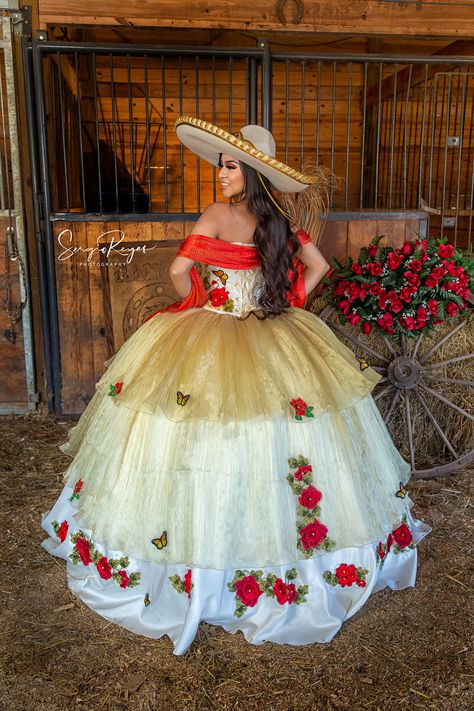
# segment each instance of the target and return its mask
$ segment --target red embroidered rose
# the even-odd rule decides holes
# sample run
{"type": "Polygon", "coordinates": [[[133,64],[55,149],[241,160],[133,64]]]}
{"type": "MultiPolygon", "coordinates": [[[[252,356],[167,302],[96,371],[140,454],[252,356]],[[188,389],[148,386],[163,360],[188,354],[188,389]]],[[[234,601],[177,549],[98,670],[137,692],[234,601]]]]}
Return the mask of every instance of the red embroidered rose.
{"type": "Polygon", "coordinates": [[[301,398],[297,398],[290,401],[290,405],[295,409],[296,415],[301,417],[306,415],[306,413],[308,406],[306,402],[301,398]]]}
{"type": "Polygon", "coordinates": [[[209,296],[211,297],[211,301],[212,305],[217,307],[222,305],[226,302],[229,297],[229,292],[224,288],[218,288],[210,291],[209,296]]]}
{"type": "Polygon", "coordinates": [[[190,598],[191,586],[191,580],[192,572],[189,568],[184,577],[184,582],[185,592],[187,593],[188,597],[189,598],[190,598]]]}
{"type": "Polygon", "coordinates": [[[386,553],[383,545],[380,541],[377,546],[377,550],[379,558],[382,560],[385,558],[386,553]]]}
{"type": "Polygon", "coordinates": [[[366,581],[362,579],[358,578],[356,578],[355,583],[360,587],[365,587],[366,585],[366,581]]]}
{"type": "Polygon", "coordinates": [[[279,604],[281,605],[285,604],[288,600],[288,590],[287,586],[282,579],[278,578],[275,582],[273,589],[275,593],[276,598],[279,604]]]}
{"type": "Polygon", "coordinates": [[[255,606],[258,601],[259,597],[263,592],[254,576],[248,575],[241,579],[236,581],[235,586],[236,590],[236,594],[242,601],[244,605],[252,607],[255,606]]]}
{"type": "Polygon", "coordinates": [[[122,588],[126,588],[129,586],[130,582],[130,578],[126,571],[124,570],[119,570],[118,573],[121,579],[120,586],[122,588]]]}
{"type": "Polygon", "coordinates": [[[80,557],[83,564],[87,566],[91,563],[90,544],[87,539],[78,537],[75,543],[76,549],[80,557]]]}
{"type": "Polygon", "coordinates": [[[83,482],[81,479],[77,481],[74,488],[74,494],[79,494],[81,491],[83,487],[83,482]]]}
{"type": "Polygon", "coordinates": [[[402,523],[398,528],[392,531],[392,536],[399,548],[404,548],[410,544],[413,540],[412,535],[409,529],[405,523],[402,523]]]}
{"type": "Polygon", "coordinates": [[[106,556],[102,556],[97,563],[96,566],[99,573],[100,577],[106,580],[110,579],[112,576],[112,569],[106,556]]]}
{"type": "Polygon", "coordinates": [[[335,574],[341,587],[347,586],[351,586],[357,579],[357,572],[356,568],[354,564],[347,564],[343,563],[335,569],[335,574]]]}
{"type": "Polygon", "coordinates": [[[454,256],[454,247],[450,244],[441,244],[438,248],[437,252],[441,259],[445,259],[454,256]]]}
{"type": "Polygon", "coordinates": [[[387,537],[386,546],[386,553],[388,553],[390,551],[394,538],[392,534],[393,533],[389,533],[387,537]]]}
{"type": "Polygon", "coordinates": [[[115,393],[116,395],[119,394],[122,389],[123,385],[123,381],[119,382],[118,381],[115,385],[115,393]]]}
{"type": "Polygon", "coordinates": [[[304,488],[301,494],[298,498],[298,502],[306,509],[312,509],[316,507],[322,497],[322,493],[318,490],[312,485],[304,488]]]}
{"type": "Polygon", "coordinates": [[[61,523],[61,525],[58,531],[57,530],[57,535],[61,542],[64,542],[68,533],[69,525],[66,519],[61,523]]]}
{"type": "Polygon", "coordinates": [[[438,279],[434,276],[431,274],[426,277],[425,283],[428,288],[433,289],[438,285],[438,279]]]}
{"type": "Polygon", "coordinates": [[[299,466],[295,473],[294,474],[294,478],[300,481],[301,481],[303,475],[307,473],[312,472],[312,466],[310,465],[305,465],[303,466],[299,466]]]}
{"type": "Polygon", "coordinates": [[[328,531],[327,527],[316,519],[313,522],[308,524],[301,529],[300,532],[301,541],[303,546],[306,550],[317,547],[321,543],[323,542],[326,537],[328,531]]]}
{"type": "Polygon", "coordinates": [[[295,599],[297,597],[298,591],[295,584],[291,583],[287,585],[288,597],[288,603],[291,604],[295,599]]]}

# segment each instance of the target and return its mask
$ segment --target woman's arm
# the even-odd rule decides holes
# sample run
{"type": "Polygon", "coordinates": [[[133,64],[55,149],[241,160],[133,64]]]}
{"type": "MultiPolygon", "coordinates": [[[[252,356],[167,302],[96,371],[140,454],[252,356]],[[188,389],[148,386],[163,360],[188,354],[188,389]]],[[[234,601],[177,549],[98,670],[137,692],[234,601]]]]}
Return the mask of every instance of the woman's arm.
{"type": "Polygon", "coordinates": [[[302,246],[298,252],[298,257],[305,266],[305,288],[306,294],[309,294],[317,285],[330,268],[330,265],[316,246],[312,243],[307,243],[302,246]]]}

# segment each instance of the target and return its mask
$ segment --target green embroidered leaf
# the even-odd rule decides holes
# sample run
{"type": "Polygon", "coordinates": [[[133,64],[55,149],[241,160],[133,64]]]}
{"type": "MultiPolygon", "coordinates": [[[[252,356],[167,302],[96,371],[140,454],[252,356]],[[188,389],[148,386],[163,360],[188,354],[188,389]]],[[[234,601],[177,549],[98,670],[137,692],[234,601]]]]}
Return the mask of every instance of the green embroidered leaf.
{"type": "Polygon", "coordinates": [[[117,583],[120,584],[121,582],[121,578],[119,574],[115,572],[112,575],[113,580],[117,583]]]}
{"type": "Polygon", "coordinates": [[[92,554],[92,550],[91,553],[92,562],[95,564],[97,564],[102,556],[101,555],[96,549],[92,554]]]}
{"type": "Polygon", "coordinates": [[[288,461],[289,467],[292,468],[297,468],[298,466],[298,459],[296,458],[289,458],[288,461]]]}
{"type": "Polygon", "coordinates": [[[302,419],[302,416],[298,415],[295,415],[295,419],[299,421],[302,421],[303,417],[302,419]]]}
{"type": "Polygon", "coordinates": [[[60,528],[60,526],[59,524],[56,520],[51,522],[51,525],[55,533],[59,533],[58,532],[60,528]]]}
{"type": "Polygon", "coordinates": [[[323,577],[325,581],[329,584],[333,586],[335,586],[338,584],[338,580],[335,574],[328,570],[327,570],[323,572],[323,577]]]}
{"type": "Polygon", "coordinates": [[[288,580],[292,580],[296,578],[297,576],[297,572],[296,568],[293,568],[286,571],[285,578],[288,580]]]}
{"type": "Polygon", "coordinates": [[[128,557],[126,556],[120,558],[119,563],[122,568],[125,568],[129,566],[130,562],[128,557]]]}

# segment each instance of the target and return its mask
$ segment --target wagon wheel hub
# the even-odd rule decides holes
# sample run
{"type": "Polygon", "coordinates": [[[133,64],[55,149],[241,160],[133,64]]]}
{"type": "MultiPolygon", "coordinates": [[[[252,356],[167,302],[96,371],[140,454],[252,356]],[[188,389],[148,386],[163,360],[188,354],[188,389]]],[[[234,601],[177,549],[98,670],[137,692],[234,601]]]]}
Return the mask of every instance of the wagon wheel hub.
{"type": "Polygon", "coordinates": [[[401,356],[394,359],[389,365],[387,373],[388,377],[392,384],[398,388],[407,389],[415,388],[422,376],[422,366],[418,361],[405,356],[401,356]]]}

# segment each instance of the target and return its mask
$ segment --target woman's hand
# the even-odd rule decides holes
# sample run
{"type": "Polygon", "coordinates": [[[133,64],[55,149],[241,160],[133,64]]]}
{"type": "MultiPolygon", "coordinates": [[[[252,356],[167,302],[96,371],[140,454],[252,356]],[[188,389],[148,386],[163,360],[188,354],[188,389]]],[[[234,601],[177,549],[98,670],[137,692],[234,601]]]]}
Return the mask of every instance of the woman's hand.
{"type": "Polygon", "coordinates": [[[194,261],[186,257],[176,256],[170,267],[169,272],[172,282],[179,296],[184,299],[190,294],[192,285],[190,275],[189,273],[194,264],[194,261]]]}
{"type": "Polygon", "coordinates": [[[308,243],[303,245],[298,252],[298,257],[305,266],[305,290],[307,295],[314,289],[330,268],[330,265],[316,246],[312,243],[308,243]]]}

